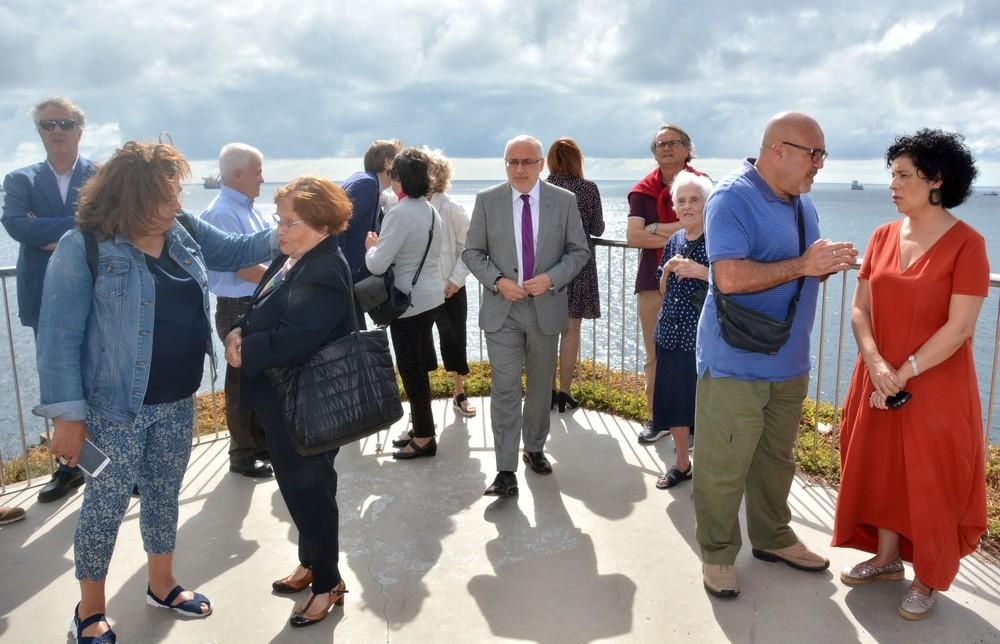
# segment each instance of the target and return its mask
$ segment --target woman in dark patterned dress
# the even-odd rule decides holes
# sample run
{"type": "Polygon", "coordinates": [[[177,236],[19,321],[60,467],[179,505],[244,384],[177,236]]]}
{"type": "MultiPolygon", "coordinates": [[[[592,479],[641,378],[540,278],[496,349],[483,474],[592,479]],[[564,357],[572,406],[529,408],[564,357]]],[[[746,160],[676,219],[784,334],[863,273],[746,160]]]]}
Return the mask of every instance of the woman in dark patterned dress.
{"type": "Polygon", "coordinates": [[[591,257],[579,274],[568,285],[568,300],[569,320],[561,335],[558,369],[558,391],[554,388],[552,394],[552,407],[558,406],[560,412],[577,408],[580,403],[571,396],[570,389],[579,351],[582,318],[592,319],[601,317],[596,264],[592,237],[602,235],[605,229],[600,194],[596,184],[583,178],[583,154],[573,139],[564,137],[556,140],[550,148],[546,160],[550,170],[547,180],[550,184],[569,190],[575,194],[584,230],[590,242],[591,257]]]}

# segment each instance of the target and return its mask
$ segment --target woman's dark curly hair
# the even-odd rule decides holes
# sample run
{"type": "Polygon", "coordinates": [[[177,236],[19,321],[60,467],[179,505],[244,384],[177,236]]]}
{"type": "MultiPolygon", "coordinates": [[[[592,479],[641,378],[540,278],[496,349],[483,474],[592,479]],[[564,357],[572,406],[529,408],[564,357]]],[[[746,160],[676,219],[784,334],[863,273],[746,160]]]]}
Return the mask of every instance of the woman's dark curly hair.
{"type": "Polygon", "coordinates": [[[899,156],[908,156],[923,178],[930,180],[941,179],[942,207],[952,208],[962,204],[972,191],[972,183],[978,173],[974,159],[962,135],[937,129],[928,129],[924,128],[911,135],[900,135],[886,152],[887,167],[899,156]]]}

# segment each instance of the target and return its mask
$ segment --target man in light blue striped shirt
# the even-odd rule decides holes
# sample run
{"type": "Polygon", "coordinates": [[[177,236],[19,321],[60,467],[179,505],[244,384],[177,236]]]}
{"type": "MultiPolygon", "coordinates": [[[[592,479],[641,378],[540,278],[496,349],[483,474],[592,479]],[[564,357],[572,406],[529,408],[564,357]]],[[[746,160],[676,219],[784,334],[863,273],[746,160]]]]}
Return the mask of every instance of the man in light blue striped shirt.
{"type": "MultiPolygon", "coordinates": [[[[274,224],[272,218],[263,216],[254,204],[264,180],[262,174],[262,154],[257,148],[241,143],[231,143],[224,146],[220,152],[219,163],[222,186],[219,194],[201,215],[203,220],[226,232],[248,234],[271,228],[274,224]]],[[[260,459],[266,456],[266,445],[262,426],[254,413],[239,406],[239,370],[227,365],[225,383],[226,420],[230,435],[230,471],[251,477],[266,477],[272,475],[272,468],[260,459]]],[[[231,272],[208,271],[209,288],[217,297],[215,320],[217,333],[223,341],[235,322],[244,314],[253,293],[267,266],[262,264],[231,272]]]]}

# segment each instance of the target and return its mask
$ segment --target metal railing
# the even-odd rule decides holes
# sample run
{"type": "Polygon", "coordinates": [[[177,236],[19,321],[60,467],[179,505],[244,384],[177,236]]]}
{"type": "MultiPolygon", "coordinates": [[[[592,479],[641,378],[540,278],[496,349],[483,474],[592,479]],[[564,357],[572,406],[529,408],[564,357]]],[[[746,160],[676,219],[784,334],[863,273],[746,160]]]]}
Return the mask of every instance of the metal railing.
{"type": "MultiPolygon", "coordinates": [[[[640,253],[619,240],[594,239],[602,317],[583,324],[580,357],[607,366],[607,385],[611,384],[612,370],[641,377],[644,352],[633,286],[640,253]]],[[[852,333],[847,332],[852,281],[843,273],[821,284],[812,348],[815,357],[811,379],[816,410],[822,402],[830,403],[836,411],[830,427],[812,427],[822,433],[832,432],[836,441],[845,380],[845,360],[852,369],[856,353],[852,333]]],[[[24,413],[24,373],[34,369],[33,346],[30,331],[14,324],[10,288],[17,274],[13,268],[0,268],[10,380],[9,394],[0,394],[0,436],[11,427],[17,427],[21,454],[15,458],[0,446],[0,492],[5,492],[8,484],[4,464],[23,459],[25,471],[29,471],[29,443],[27,425],[34,424],[48,437],[48,423],[24,413]],[[14,407],[13,417],[6,412],[12,403],[14,407]]],[[[990,342],[992,359],[987,366],[981,353],[976,364],[984,406],[984,439],[987,449],[991,443],[1000,349],[1000,277],[993,273],[990,282],[990,293],[978,323],[974,344],[990,342]],[[982,392],[984,380],[989,380],[989,387],[982,392]],[[993,311],[992,320],[987,320],[989,310],[993,311]]],[[[475,322],[482,288],[469,288],[469,355],[486,361],[484,336],[475,322]]],[[[196,442],[223,438],[218,416],[212,407],[213,435],[195,437],[196,442]]],[[[625,378],[619,378],[619,388],[625,388],[625,378]]],[[[56,466],[50,457],[48,471],[56,466]]],[[[212,382],[208,390],[214,395],[215,388],[212,382]]]]}

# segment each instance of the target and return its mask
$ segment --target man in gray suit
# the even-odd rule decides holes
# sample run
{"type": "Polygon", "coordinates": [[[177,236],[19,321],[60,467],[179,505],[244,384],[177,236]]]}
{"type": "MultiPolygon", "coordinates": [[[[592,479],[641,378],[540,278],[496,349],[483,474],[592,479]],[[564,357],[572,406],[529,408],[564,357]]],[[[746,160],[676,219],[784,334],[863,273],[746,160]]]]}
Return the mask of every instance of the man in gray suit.
{"type": "Polygon", "coordinates": [[[504,154],[508,182],[484,190],[477,195],[462,260],[485,287],[479,311],[479,325],[485,332],[492,373],[491,412],[498,474],[484,494],[496,496],[517,495],[517,451],[523,434],[525,463],[536,473],[549,474],[552,468],[542,451],[549,431],[550,388],[556,360],[558,337],[568,320],[566,286],[586,264],[590,254],[574,194],[539,180],[544,164],[541,142],[524,134],[508,141],[504,154]],[[522,415],[520,373],[526,369],[527,388],[522,415]]]}

